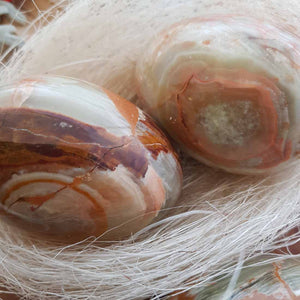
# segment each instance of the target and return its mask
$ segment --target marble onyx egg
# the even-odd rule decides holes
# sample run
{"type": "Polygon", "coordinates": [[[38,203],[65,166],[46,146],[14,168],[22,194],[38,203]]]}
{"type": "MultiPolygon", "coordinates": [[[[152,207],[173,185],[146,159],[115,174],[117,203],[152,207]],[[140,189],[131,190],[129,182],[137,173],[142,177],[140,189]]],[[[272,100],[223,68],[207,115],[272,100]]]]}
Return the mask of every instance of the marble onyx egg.
{"type": "Polygon", "coordinates": [[[293,29],[277,27],[266,22],[241,16],[221,15],[183,21],[174,25],[157,35],[147,48],[137,65],[137,75],[138,89],[143,108],[157,120],[181,146],[189,154],[201,162],[233,173],[250,174],[264,173],[278,169],[300,152],[300,37],[296,36],[293,29]]]}
{"type": "Polygon", "coordinates": [[[163,207],[172,205],[181,192],[182,172],[177,157],[167,139],[150,118],[134,105],[122,98],[106,90],[72,79],[56,77],[45,77],[37,80],[31,79],[0,88],[0,197],[2,213],[14,221],[34,230],[59,238],[80,239],[91,235],[99,236],[106,232],[108,237],[114,239],[123,238],[139,230],[151,222],[163,207]]]}

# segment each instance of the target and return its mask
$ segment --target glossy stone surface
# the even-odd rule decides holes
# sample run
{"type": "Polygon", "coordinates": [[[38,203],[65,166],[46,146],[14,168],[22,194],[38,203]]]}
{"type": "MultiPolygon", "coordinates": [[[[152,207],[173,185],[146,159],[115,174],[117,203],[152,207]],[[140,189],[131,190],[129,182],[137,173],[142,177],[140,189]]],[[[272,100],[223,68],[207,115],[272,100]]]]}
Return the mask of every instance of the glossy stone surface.
{"type": "Polygon", "coordinates": [[[45,233],[60,238],[80,239],[90,235],[99,236],[106,232],[106,238],[116,239],[123,238],[149,224],[165,205],[171,205],[178,198],[181,188],[181,170],[177,157],[166,138],[150,118],[130,102],[108,91],[67,78],[43,77],[45,78],[26,80],[15,85],[0,87],[0,198],[2,210],[16,221],[33,230],[45,233]]]}
{"type": "Polygon", "coordinates": [[[300,39],[287,30],[257,20],[236,16],[218,16],[184,21],[162,32],[149,46],[137,66],[138,91],[144,109],[154,116],[187,153],[202,162],[234,173],[251,174],[263,173],[277,168],[293,157],[299,152],[300,132],[300,103],[299,99],[300,89],[299,85],[300,75],[300,39]]]}

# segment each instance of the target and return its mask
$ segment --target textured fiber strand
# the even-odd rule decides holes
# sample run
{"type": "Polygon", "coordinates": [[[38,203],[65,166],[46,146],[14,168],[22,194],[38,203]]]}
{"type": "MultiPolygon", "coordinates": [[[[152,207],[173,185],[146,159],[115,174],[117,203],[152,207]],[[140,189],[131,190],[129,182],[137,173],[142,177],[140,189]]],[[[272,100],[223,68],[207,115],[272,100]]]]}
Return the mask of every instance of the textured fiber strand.
{"type": "MultiPolygon", "coordinates": [[[[0,280],[2,288],[21,295],[25,299],[143,299],[149,297],[155,298],[194,287],[203,287],[222,278],[235,274],[237,267],[264,253],[286,246],[300,239],[299,232],[285,238],[284,234],[299,225],[300,215],[300,160],[294,160],[280,173],[267,176],[251,177],[232,175],[203,166],[185,157],[184,162],[184,191],[175,208],[166,210],[158,220],[126,241],[106,245],[92,238],[78,244],[67,246],[36,239],[5,223],[0,222],[0,280]]],[[[132,101],[136,101],[134,73],[136,61],[149,41],[162,29],[180,20],[210,13],[227,13],[246,12],[257,17],[283,23],[296,33],[299,25],[300,4],[295,0],[284,1],[270,0],[253,1],[185,0],[151,0],[104,1],[100,0],[61,1],[62,6],[67,5],[64,12],[34,34],[27,42],[20,52],[14,54],[10,62],[0,70],[0,84],[30,76],[48,73],[75,77],[101,85],[132,101]]],[[[273,254],[272,258],[260,264],[281,260],[290,254],[273,254]]],[[[226,294],[233,288],[229,285],[226,294]]]]}

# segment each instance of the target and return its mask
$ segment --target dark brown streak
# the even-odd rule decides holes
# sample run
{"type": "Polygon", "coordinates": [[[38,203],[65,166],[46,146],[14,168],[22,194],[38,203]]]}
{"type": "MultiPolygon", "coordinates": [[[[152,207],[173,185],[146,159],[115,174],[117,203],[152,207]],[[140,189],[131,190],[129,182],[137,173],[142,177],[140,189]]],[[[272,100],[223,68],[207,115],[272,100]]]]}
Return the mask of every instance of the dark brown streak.
{"type": "Polygon", "coordinates": [[[119,137],[110,133],[104,128],[90,125],[60,114],[40,110],[8,108],[10,109],[0,109],[0,119],[7,119],[6,126],[0,129],[0,159],[0,164],[2,168],[8,168],[16,172],[16,168],[32,165],[50,163],[56,163],[71,166],[77,165],[78,166],[87,167],[90,163],[95,164],[102,169],[108,169],[113,170],[120,164],[131,170],[136,176],[140,177],[144,175],[145,167],[148,163],[145,153],[145,149],[143,145],[139,143],[128,145],[133,141],[138,139],[134,136],[127,136],[119,137]],[[65,122],[68,126],[62,127],[58,126],[61,122],[65,122]],[[126,149],[118,151],[118,149],[124,148],[129,145],[126,149]]]}
{"type": "Polygon", "coordinates": [[[102,160],[105,160],[106,155],[110,153],[112,150],[119,149],[125,147],[131,143],[132,143],[132,140],[128,142],[121,145],[109,148],[106,152],[105,151],[102,157],[102,160]]]}
{"type": "MultiPolygon", "coordinates": [[[[41,203],[35,207],[33,206],[31,206],[31,210],[34,211],[35,211],[43,205],[44,203],[55,196],[60,192],[68,187],[70,185],[65,185],[65,186],[61,188],[55,192],[52,193],[48,195],[40,196],[36,196],[42,198],[47,198],[43,201],[41,201],[41,203]],[[50,196],[51,198],[49,198],[50,196]]],[[[33,197],[20,197],[22,198],[18,198],[15,202],[11,203],[8,207],[8,209],[11,209],[12,206],[20,202],[28,202],[29,199],[33,197]]]]}
{"type": "Polygon", "coordinates": [[[191,75],[189,79],[185,82],[182,88],[176,95],[176,99],[178,110],[178,116],[180,119],[181,123],[184,127],[187,132],[189,132],[189,130],[184,118],[183,113],[182,104],[180,99],[180,95],[184,93],[190,84],[192,79],[195,78],[196,80],[196,76],[195,75],[191,75]]]}
{"type": "MultiPolygon", "coordinates": [[[[45,202],[49,200],[68,187],[73,186],[73,185],[76,186],[80,184],[85,181],[86,178],[93,172],[94,172],[97,167],[97,165],[95,165],[92,169],[82,175],[75,176],[75,177],[71,183],[69,184],[67,184],[63,187],[59,189],[55,192],[51,193],[47,195],[41,196],[35,196],[41,198],[47,198],[43,200],[45,201],[41,201],[41,203],[35,207],[33,207],[32,205],[31,210],[34,211],[41,207],[45,202]]],[[[8,206],[8,210],[9,209],[15,204],[21,202],[28,202],[28,199],[33,198],[35,197],[21,197],[14,202],[8,206]]]]}

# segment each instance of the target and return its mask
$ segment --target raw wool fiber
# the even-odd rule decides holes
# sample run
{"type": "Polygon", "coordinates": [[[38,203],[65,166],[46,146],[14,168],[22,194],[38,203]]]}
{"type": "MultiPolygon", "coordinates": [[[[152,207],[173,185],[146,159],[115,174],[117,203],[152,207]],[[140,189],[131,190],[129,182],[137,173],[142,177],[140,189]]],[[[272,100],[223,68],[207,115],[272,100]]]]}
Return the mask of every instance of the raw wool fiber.
{"type": "MultiPolygon", "coordinates": [[[[0,222],[0,281],[3,288],[20,295],[25,299],[135,299],[156,298],[177,291],[183,291],[193,287],[201,287],[226,276],[232,276],[236,269],[253,258],[300,240],[299,234],[287,237],[283,235],[300,224],[300,160],[292,161],[281,173],[255,177],[232,175],[203,166],[188,158],[183,158],[184,186],[182,195],[175,208],[166,210],[157,221],[125,241],[106,245],[92,238],[80,243],[68,246],[37,239],[5,223],[0,222]]],[[[209,14],[242,13],[278,23],[282,22],[296,33],[299,27],[300,4],[297,0],[281,1],[274,0],[248,1],[232,0],[228,1],[210,0],[76,0],[62,3],[66,11],[37,32],[0,72],[0,83],[4,84],[31,76],[43,74],[54,74],[75,77],[104,86],[132,101],[136,101],[134,73],[136,62],[149,42],[163,29],[171,24],[187,18],[209,14]]],[[[274,254],[269,258],[273,261],[281,260],[290,254],[274,254]]]]}

